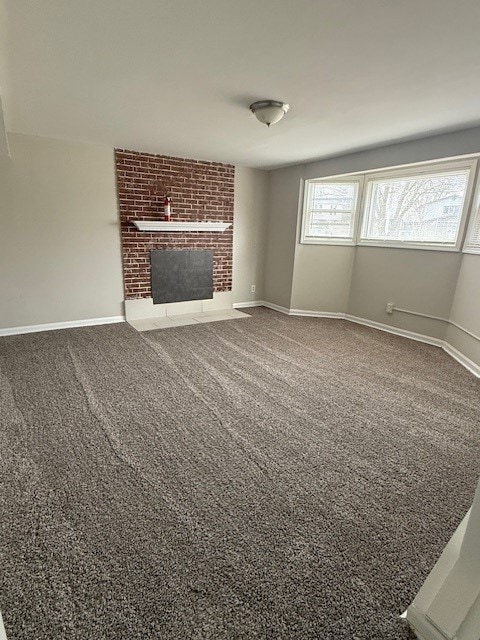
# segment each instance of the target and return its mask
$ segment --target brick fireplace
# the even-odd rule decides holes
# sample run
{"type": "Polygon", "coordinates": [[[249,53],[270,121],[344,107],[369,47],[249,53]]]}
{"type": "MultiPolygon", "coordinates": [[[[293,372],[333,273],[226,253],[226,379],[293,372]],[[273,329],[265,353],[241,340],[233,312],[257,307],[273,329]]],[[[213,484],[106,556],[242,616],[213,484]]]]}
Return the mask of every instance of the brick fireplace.
{"type": "Polygon", "coordinates": [[[223,221],[233,225],[234,190],[234,166],[225,164],[157,155],[117,149],[115,153],[117,182],[120,214],[124,286],[126,306],[131,301],[144,299],[145,303],[152,298],[150,251],[155,250],[211,250],[213,254],[213,284],[214,296],[232,291],[232,252],[233,226],[222,232],[196,231],[167,232],[161,231],[147,232],[136,229],[132,220],[157,221],[163,219],[163,201],[166,194],[172,198],[172,222],[194,222],[223,221]]]}

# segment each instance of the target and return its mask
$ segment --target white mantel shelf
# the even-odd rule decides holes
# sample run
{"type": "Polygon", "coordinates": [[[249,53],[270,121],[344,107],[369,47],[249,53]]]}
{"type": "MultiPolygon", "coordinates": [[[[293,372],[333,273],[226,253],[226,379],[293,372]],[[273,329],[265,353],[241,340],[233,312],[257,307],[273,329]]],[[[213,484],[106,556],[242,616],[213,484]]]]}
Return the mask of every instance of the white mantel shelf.
{"type": "Polygon", "coordinates": [[[156,232],[190,232],[194,231],[209,232],[222,232],[232,225],[228,222],[207,221],[205,222],[183,222],[144,220],[131,220],[131,221],[139,231],[156,232]]]}

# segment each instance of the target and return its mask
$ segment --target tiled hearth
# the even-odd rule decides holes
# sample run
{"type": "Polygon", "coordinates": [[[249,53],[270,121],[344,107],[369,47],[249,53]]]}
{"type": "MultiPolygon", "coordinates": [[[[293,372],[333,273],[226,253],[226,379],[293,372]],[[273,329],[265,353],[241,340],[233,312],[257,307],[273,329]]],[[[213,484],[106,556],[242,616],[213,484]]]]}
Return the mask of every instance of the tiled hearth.
{"type": "Polygon", "coordinates": [[[139,331],[145,331],[170,328],[182,326],[221,321],[250,318],[252,316],[234,309],[228,309],[226,310],[220,310],[205,312],[175,315],[171,315],[163,317],[153,318],[146,318],[134,320],[130,320],[129,324],[139,331]]]}

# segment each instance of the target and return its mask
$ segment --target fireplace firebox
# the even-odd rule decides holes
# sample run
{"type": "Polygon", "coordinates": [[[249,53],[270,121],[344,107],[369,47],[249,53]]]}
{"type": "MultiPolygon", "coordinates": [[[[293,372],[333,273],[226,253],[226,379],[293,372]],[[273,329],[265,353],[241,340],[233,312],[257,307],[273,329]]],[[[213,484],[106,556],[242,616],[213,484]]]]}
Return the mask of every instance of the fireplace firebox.
{"type": "Polygon", "coordinates": [[[151,270],[151,282],[153,303],[157,304],[208,299],[213,298],[213,251],[209,250],[152,250],[150,254],[151,270]]]}

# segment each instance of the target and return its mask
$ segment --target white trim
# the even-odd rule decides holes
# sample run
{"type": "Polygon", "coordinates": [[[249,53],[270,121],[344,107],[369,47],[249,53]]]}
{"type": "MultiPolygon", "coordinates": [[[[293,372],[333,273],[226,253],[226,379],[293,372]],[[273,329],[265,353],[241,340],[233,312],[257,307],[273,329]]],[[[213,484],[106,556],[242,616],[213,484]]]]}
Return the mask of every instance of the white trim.
{"type": "Polygon", "coordinates": [[[300,244],[309,245],[316,245],[339,246],[344,246],[355,247],[356,245],[354,238],[341,238],[322,236],[302,236],[302,239],[300,240],[300,244]]]}
{"type": "MultiPolygon", "coordinates": [[[[468,358],[447,342],[439,338],[432,337],[378,322],[340,312],[327,312],[288,308],[264,301],[263,300],[250,302],[234,303],[233,308],[243,308],[263,306],[290,316],[341,319],[413,340],[441,348],[474,375],[480,378],[480,366],[468,358]]],[[[400,309],[395,309],[398,311],[422,317],[449,323],[476,339],[480,340],[478,337],[456,324],[443,318],[400,309]]]]}
{"type": "Polygon", "coordinates": [[[443,350],[449,355],[453,358],[474,375],[480,379],[480,366],[468,358],[463,354],[447,342],[442,345],[443,350]]]}
{"type": "Polygon", "coordinates": [[[419,639],[420,640],[451,640],[446,636],[428,620],[426,616],[424,615],[413,606],[411,605],[407,611],[407,621],[419,639]]]}
{"type": "Polygon", "coordinates": [[[324,312],[309,310],[294,309],[290,309],[288,314],[292,316],[311,317],[323,318],[340,319],[345,319],[345,313],[339,312],[324,312]]]}
{"type": "Polygon", "coordinates": [[[263,301],[261,306],[264,306],[268,308],[279,312],[288,315],[290,315],[290,309],[287,308],[282,306],[267,302],[268,301],[263,301]]]}
{"type": "Polygon", "coordinates": [[[109,324],[125,322],[125,316],[114,316],[112,317],[105,317],[70,321],[44,324],[23,326],[0,329],[0,337],[5,336],[24,334],[62,329],[109,324]]]}
{"type": "Polygon", "coordinates": [[[366,326],[411,339],[420,342],[443,348],[444,341],[442,339],[431,337],[425,335],[384,324],[358,317],[346,314],[345,319],[351,322],[366,326]]]}
{"type": "Polygon", "coordinates": [[[290,309],[279,305],[262,300],[258,300],[260,301],[248,302],[234,303],[232,308],[242,308],[263,306],[270,309],[274,310],[287,315],[290,315],[290,309]]]}
{"type": "MultiPolygon", "coordinates": [[[[446,341],[400,328],[344,313],[326,312],[295,309],[290,309],[269,303],[264,301],[255,304],[255,306],[264,306],[291,316],[344,319],[344,320],[372,328],[427,344],[441,348],[474,375],[480,378],[480,366],[465,356],[446,341]]],[[[433,319],[444,321],[444,318],[430,317],[433,319]]],[[[451,323],[459,329],[465,331],[461,326],[451,323]]],[[[413,314],[429,318],[427,314],[413,314]]],[[[478,340],[479,339],[468,331],[467,333],[478,340]]]]}
{"type": "Polygon", "coordinates": [[[472,199],[470,210],[470,215],[463,245],[463,252],[465,253],[480,254],[480,247],[478,243],[473,243],[472,238],[474,229],[480,216],[480,180],[477,179],[476,189],[472,199]]]}
{"type": "Polygon", "coordinates": [[[207,232],[223,232],[233,223],[217,221],[193,222],[174,222],[166,221],[144,220],[131,220],[131,221],[139,231],[162,232],[190,232],[194,231],[207,232]]]}
{"type": "Polygon", "coordinates": [[[397,243],[393,241],[371,240],[365,240],[359,239],[356,246],[361,247],[397,249],[422,250],[459,253],[461,249],[452,244],[437,245],[431,242],[425,244],[409,242],[401,243],[397,243]]]}
{"type": "Polygon", "coordinates": [[[466,158],[455,160],[451,159],[447,159],[439,162],[435,161],[430,161],[427,163],[419,164],[415,163],[411,164],[407,164],[400,167],[393,167],[380,170],[371,171],[370,174],[375,174],[373,180],[377,179],[382,180],[399,177],[400,178],[410,177],[412,175],[424,175],[428,176],[440,173],[455,173],[461,169],[469,170],[475,167],[478,156],[476,153],[476,157],[466,158]]]}
{"type": "Polygon", "coordinates": [[[7,637],[1,613],[0,611],[0,640],[7,640],[7,637]]]}
{"type": "Polygon", "coordinates": [[[262,301],[234,303],[233,308],[243,308],[263,306],[290,316],[292,316],[326,318],[337,319],[345,319],[345,313],[339,312],[327,312],[311,310],[296,309],[283,307],[266,301],[262,301]]]}
{"type": "Polygon", "coordinates": [[[244,308],[255,307],[264,306],[264,302],[262,301],[252,301],[250,302],[246,301],[248,302],[243,302],[233,303],[232,307],[236,309],[239,308],[244,308]]]}

